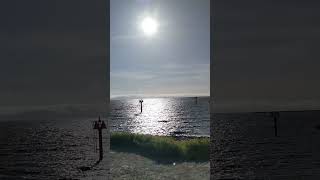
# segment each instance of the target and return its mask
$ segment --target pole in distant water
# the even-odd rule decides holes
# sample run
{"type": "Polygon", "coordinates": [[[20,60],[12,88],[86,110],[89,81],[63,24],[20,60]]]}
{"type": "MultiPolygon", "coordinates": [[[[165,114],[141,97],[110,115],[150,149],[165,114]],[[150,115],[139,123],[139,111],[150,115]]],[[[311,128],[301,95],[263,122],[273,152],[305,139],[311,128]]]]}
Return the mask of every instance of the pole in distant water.
{"type": "Polygon", "coordinates": [[[139,101],[141,109],[141,114],[143,110],[143,109],[142,105],[143,101],[141,98],[139,101]]]}
{"type": "Polygon", "coordinates": [[[272,114],[274,121],[274,131],[276,138],[278,135],[277,129],[278,131],[277,123],[280,115],[279,112],[272,112],[272,114]]]}
{"type": "Polygon", "coordinates": [[[98,139],[99,137],[98,141],[99,139],[99,160],[100,162],[103,158],[103,153],[102,138],[102,129],[106,129],[106,126],[103,120],[102,122],[99,115],[99,120],[94,122],[94,125],[93,129],[97,129],[99,134],[98,139]]]}

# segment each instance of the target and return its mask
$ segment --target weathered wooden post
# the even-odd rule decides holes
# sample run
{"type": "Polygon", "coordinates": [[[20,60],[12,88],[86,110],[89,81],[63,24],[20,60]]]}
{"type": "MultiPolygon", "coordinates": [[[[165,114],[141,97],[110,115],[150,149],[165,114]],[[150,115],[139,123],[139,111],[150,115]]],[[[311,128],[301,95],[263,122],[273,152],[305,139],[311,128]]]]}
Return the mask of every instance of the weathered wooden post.
{"type": "Polygon", "coordinates": [[[140,105],[141,109],[141,114],[143,110],[143,109],[142,105],[143,101],[144,100],[140,99],[139,102],[141,106],[140,105]]]}
{"type": "Polygon", "coordinates": [[[103,158],[103,152],[102,137],[102,129],[106,129],[106,126],[103,120],[102,122],[99,115],[99,120],[94,122],[94,126],[93,129],[97,129],[98,130],[99,138],[98,136],[99,140],[98,138],[99,142],[99,160],[100,162],[103,158]]]}
{"type": "Polygon", "coordinates": [[[277,123],[280,115],[279,112],[272,112],[272,114],[274,121],[274,131],[276,138],[278,135],[277,128],[278,130],[277,123]]]}

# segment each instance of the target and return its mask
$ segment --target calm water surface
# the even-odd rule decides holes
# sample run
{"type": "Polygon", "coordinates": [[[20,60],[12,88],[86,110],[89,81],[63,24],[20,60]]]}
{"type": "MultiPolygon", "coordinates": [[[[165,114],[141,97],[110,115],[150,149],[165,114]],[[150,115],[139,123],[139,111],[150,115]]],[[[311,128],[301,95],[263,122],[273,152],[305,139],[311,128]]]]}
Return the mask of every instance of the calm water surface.
{"type": "Polygon", "coordinates": [[[157,135],[167,135],[202,136],[209,136],[210,134],[209,97],[201,97],[197,100],[194,98],[184,98],[147,98],[143,99],[143,111],[141,114],[139,99],[131,99],[111,100],[111,131],[123,131],[137,133],[157,135]]]}
{"type": "MultiPolygon", "coordinates": [[[[82,118],[77,118],[58,116],[60,109],[52,116],[45,111],[30,114],[22,119],[8,120],[1,118],[0,125],[0,179],[64,179],[68,178],[83,179],[99,176],[104,177],[107,173],[106,162],[102,162],[92,170],[84,172],[80,170],[80,166],[91,166],[97,161],[98,155],[94,147],[94,132],[91,125],[92,121],[97,119],[98,113],[96,116],[86,115],[82,118]]],[[[110,120],[110,126],[112,131],[125,131],[139,133],[161,135],[189,135],[202,136],[209,135],[209,128],[208,99],[204,98],[200,98],[196,104],[194,98],[146,98],[143,103],[144,107],[141,114],[138,99],[132,99],[112,100],[112,110],[110,120]]],[[[64,109],[63,112],[71,110],[73,114],[76,110],[76,107],[64,109]]],[[[104,144],[106,144],[107,140],[104,132],[104,144]]],[[[85,112],[84,107],[81,107],[81,113],[85,112]]]]}
{"type": "MultiPolygon", "coordinates": [[[[162,135],[187,135],[204,136],[209,134],[209,128],[211,124],[212,130],[211,172],[216,179],[320,179],[320,112],[286,112],[280,113],[280,120],[278,126],[278,137],[274,137],[273,126],[273,121],[268,114],[258,114],[252,113],[215,115],[209,124],[208,103],[207,99],[200,99],[197,105],[193,98],[166,98],[154,99],[144,99],[144,106],[142,114],[140,111],[138,99],[113,100],[110,126],[113,131],[126,131],[140,133],[162,135]]],[[[64,179],[68,178],[79,179],[93,179],[98,176],[104,177],[107,173],[107,167],[104,161],[92,170],[83,172],[78,167],[94,165],[99,155],[95,153],[93,140],[94,134],[91,124],[91,120],[96,120],[96,116],[85,118],[57,118],[46,116],[42,119],[38,118],[32,119],[29,115],[29,119],[17,120],[6,120],[2,118],[0,122],[0,179],[64,179]]],[[[158,173],[157,168],[153,168],[153,172],[158,173]]],[[[104,133],[104,143],[106,143],[106,137],[104,133]]],[[[144,165],[142,161],[139,165],[144,165]]]]}

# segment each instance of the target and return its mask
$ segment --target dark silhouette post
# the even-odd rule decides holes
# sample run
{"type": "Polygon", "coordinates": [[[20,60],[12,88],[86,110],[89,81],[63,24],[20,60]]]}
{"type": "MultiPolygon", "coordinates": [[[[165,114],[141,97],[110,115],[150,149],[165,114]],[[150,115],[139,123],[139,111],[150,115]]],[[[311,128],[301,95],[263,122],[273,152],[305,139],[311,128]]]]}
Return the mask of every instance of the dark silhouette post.
{"type": "Polygon", "coordinates": [[[98,138],[99,142],[99,160],[100,162],[103,158],[103,152],[102,137],[102,129],[106,129],[106,126],[103,120],[102,122],[99,115],[99,120],[94,122],[94,126],[93,129],[97,129],[98,131],[98,135],[99,133],[98,137],[99,139],[98,138]]]}
{"type": "Polygon", "coordinates": [[[274,121],[274,131],[276,138],[278,135],[277,128],[278,130],[277,123],[280,115],[279,112],[272,112],[272,114],[274,121]]]}
{"type": "Polygon", "coordinates": [[[139,102],[141,106],[140,105],[141,109],[141,114],[143,110],[142,104],[143,102],[142,98],[140,101],[139,99],[139,102]]]}

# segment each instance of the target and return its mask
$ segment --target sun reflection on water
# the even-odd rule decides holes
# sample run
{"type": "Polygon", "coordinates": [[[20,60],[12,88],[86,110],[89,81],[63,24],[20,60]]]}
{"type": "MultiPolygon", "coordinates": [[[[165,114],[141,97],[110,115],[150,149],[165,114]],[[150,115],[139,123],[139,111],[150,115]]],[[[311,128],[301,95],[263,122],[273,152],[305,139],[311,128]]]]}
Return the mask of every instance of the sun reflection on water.
{"type": "Polygon", "coordinates": [[[163,99],[157,99],[154,98],[150,99],[145,99],[143,103],[143,111],[144,112],[140,113],[137,107],[137,115],[135,119],[131,122],[135,124],[134,129],[133,127],[132,132],[136,133],[155,134],[162,135],[166,134],[166,133],[171,126],[167,124],[170,123],[170,116],[169,116],[172,112],[169,111],[172,105],[169,100],[163,99]]]}
{"type": "Polygon", "coordinates": [[[201,136],[209,134],[209,121],[208,104],[206,99],[196,105],[192,99],[193,98],[145,98],[143,101],[143,110],[141,114],[139,99],[132,99],[119,102],[113,110],[113,124],[115,131],[125,131],[142,134],[163,135],[199,135],[201,136]]]}

